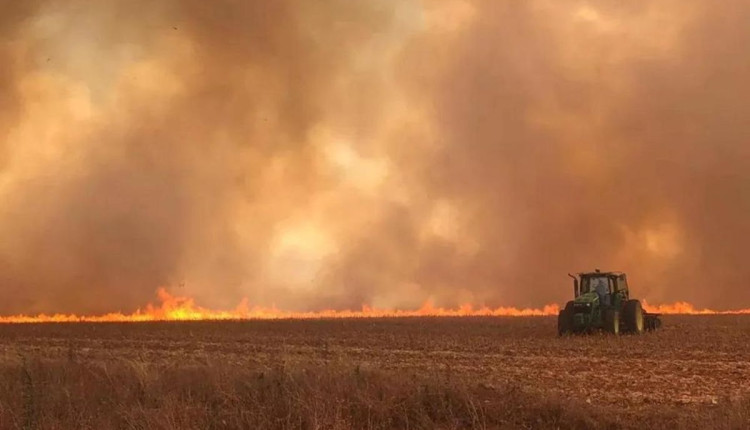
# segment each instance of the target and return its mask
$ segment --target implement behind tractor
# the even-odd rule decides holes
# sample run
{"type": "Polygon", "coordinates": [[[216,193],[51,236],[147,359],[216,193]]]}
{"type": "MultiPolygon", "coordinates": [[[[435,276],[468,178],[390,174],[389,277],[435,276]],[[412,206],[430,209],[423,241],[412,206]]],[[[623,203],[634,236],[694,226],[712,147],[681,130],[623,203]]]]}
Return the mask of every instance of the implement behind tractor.
{"type": "Polygon", "coordinates": [[[558,331],[559,335],[575,333],[587,333],[599,330],[603,330],[613,334],[627,333],[640,334],[647,330],[651,331],[661,327],[660,314],[649,313],[644,311],[639,300],[630,298],[626,274],[619,272],[600,272],[597,268],[596,272],[580,273],[576,276],[568,274],[573,279],[574,289],[574,300],[568,302],[558,317],[558,331]]]}

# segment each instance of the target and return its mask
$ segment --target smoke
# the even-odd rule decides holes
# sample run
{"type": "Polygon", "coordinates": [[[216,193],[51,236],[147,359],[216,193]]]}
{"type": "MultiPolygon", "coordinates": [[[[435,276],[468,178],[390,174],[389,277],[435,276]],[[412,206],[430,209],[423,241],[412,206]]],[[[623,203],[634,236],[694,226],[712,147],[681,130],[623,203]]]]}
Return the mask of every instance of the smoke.
{"type": "Polygon", "coordinates": [[[750,297],[739,285],[748,277],[741,238],[750,236],[750,185],[747,90],[750,7],[736,0],[714,9],[709,2],[641,4],[577,1],[494,2],[477,0],[268,2],[196,1],[6,2],[0,26],[0,96],[0,238],[0,287],[6,295],[0,313],[129,311],[151,300],[158,286],[166,286],[212,307],[234,306],[243,296],[258,304],[298,310],[371,306],[414,307],[429,299],[439,305],[474,304],[532,306],[565,300],[570,294],[566,272],[596,268],[627,271],[636,294],[652,302],[686,300],[701,306],[732,307],[750,297]]]}
{"type": "MultiPolygon", "coordinates": [[[[461,281],[482,301],[504,296],[509,303],[537,304],[569,292],[562,274],[574,269],[615,268],[628,271],[636,294],[658,300],[684,299],[728,308],[750,298],[739,287],[747,274],[742,267],[744,248],[735,238],[746,237],[750,226],[746,216],[750,181],[746,123],[749,112],[741,98],[747,87],[748,49],[731,41],[748,41],[750,32],[743,23],[750,9],[736,1],[723,8],[675,2],[624,5],[620,2],[524,2],[471,2],[475,19],[450,41],[426,36],[407,55],[419,93],[427,95],[435,126],[436,148],[426,153],[431,170],[422,180],[436,199],[446,199],[463,211],[469,237],[480,240],[474,256],[464,259],[461,281]],[[448,51],[447,67],[430,70],[428,59],[448,51]]],[[[456,265],[456,256],[447,253],[425,273],[456,265]]]]}

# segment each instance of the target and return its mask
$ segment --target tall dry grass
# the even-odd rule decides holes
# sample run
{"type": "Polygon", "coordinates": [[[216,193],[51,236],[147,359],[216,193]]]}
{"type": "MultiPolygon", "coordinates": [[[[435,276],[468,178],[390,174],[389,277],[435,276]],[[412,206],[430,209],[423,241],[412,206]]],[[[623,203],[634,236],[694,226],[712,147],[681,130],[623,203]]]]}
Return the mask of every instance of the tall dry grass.
{"type": "Polygon", "coordinates": [[[603,408],[524,390],[515,386],[494,387],[457,380],[448,372],[436,373],[432,378],[405,373],[383,372],[343,363],[307,368],[290,368],[281,361],[273,367],[247,368],[220,364],[190,365],[157,365],[136,361],[97,363],[78,362],[72,353],[68,360],[46,360],[40,357],[3,360],[0,364],[0,428],[5,429],[349,429],[355,428],[374,429],[412,428],[417,429],[494,428],[607,429],[634,428],[696,428],[737,429],[750,427],[750,401],[728,404],[709,409],[680,408],[658,409],[632,416],[616,408],[603,408]]]}

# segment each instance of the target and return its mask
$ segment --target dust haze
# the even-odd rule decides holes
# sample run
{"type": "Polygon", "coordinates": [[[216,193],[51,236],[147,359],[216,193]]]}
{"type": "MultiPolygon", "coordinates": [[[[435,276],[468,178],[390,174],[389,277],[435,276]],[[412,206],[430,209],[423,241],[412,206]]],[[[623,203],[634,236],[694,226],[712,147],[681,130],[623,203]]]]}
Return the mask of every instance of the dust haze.
{"type": "Polygon", "coordinates": [[[428,300],[437,305],[539,306],[565,300],[572,293],[565,273],[596,268],[627,271],[636,294],[652,303],[688,300],[699,306],[733,308],[750,303],[744,239],[750,237],[750,82],[750,5],[741,1],[629,3],[610,1],[345,0],[301,1],[29,1],[1,0],[0,36],[0,268],[1,313],[130,311],[152,300],[161,285],[211,307],[231,307],[247,296],[251,303],[293,310],[358,308],[363,304],[387,308],[413,308],[428,300]]]}

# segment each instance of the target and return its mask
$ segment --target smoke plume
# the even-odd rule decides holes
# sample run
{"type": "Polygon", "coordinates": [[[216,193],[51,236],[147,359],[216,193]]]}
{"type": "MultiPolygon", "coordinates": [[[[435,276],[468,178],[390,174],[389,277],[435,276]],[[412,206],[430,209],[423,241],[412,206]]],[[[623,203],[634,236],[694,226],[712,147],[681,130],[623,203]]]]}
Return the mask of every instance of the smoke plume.
{"type": "Polygon", "coordinates": [[[213,307],[233,306],[246,296],[252,303],[295,310],[359,308],[362,304],[388,308],[414,308],[429,299],[441,307],[459,304],[534,306],[563,301],[572,294],[566,273],[597,268],[627,271],[634,293],[652,303],[685,300],[702,307],[733,308],[750,301],[744,282],[750,275],[742,239],[750,236],[750,107],[743,96],[750,93],[750,6],[738,0],[723,2],[720,8],[707,1],[642,3],[578,1],[393,0],[249,1],[3,0],[0,31],[0,290],[4,295],[0,313],[129,311],[149,301],[161,285],[213,307]]]}

